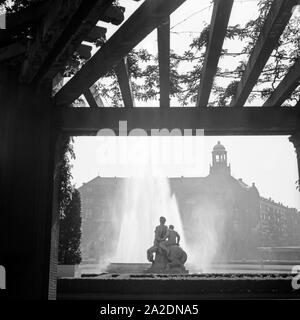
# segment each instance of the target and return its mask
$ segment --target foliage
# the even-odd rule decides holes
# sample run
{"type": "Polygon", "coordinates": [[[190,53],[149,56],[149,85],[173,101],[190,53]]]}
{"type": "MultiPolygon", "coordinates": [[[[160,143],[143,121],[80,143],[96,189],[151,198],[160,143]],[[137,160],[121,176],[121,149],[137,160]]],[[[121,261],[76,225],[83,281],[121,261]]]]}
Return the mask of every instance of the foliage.
{"type": "Polygon", "coordinates": [[[70,160],[75,158],[72,141],[73,142],[72,138],[67,137],[63,142],[61,150],[61,157],[59,165],[60,173],[60,181],[58,197],[60,220],[59,253],[58,251],[59,263],[64,264],[78,264],[81,260],[80,244],[81,236],[81,204],[79,191],[75,189],[71,183],[72,174],[71,173],[72,165],[70,164],[70,160]]]}
{"type": "Polygon", "coordinates": [[[28,7],[36,1],[32,0],[13,0],[15,1],[7,0],[2,0],[4,1],[0,1],[0,5],[4,5],[5,9],[6,7],[7,12],[17,12],[24,9],[28,7]]]}
{"type": "Polygon", "coordinates": [[[69,137],[64,140],[62,144],[61,157],[59,165],[60,175],[60,182],[59,189],[58,198],[60,217],[62,218],[64,217],[64,213],[69,203],[71,202],[73,190],[74,189],[71,183],[72,174],[71,173],[72,165],[70,164],[70,160],[75,158],[72,142],[74,141],[69,137]]]}
{"type": "Polygon", "coordinates": [[[70,202],[67,205],[64,211],[64,216],[60,220],[60,232],[59,247],[58,258],[60,264],[79,264],[81,261],[80,243],[81,235],[81,205],[80,194],[78,190],[74,189],[72,193],[72,197],[70,202]]]}
{"type": "MultiPolygon", "coordinates": [[[[213,85],[210,106],[227,106],[234,95],[252,50],[257,40],[273,0],[258,0],[258,18],[249,21],[244,27],[239,25],[229,26],[226,33],[226,39],[233,40],[237,39],[243,42],[244,46],[241,52],[229,52],[223,49],[221,54],[221,58],[228,56],[240,57],[240,61],[234,70],[225,70],[219,67],[213,85]],[[228,80],[218,85],[218,79],[228,80]]],[[[199,35],[192,40],[188,50],[180,55],[171,51],[171,76],[170,83],[172,96],[183,106],[195,103],[202,74],[202,69],[205,57],[205,53],[209,38],[210,25],[206,25],[199,35]]],[[[300,48],[300,19],[292,18],[285,29],[276,48],[273,52],[248,100],[250,101],[255,98],[267,99],[285,75],[288,69],[299,56],[300,48]]],[[[140,101],[152,101],[159,98],[159,81],[158,58],[144,49],[131,51],[127,57],[130,76],[131,76],[133,93],[136,99],[140,101]]],[[[96,83],[96,88],[99,92],[99,96],[105,100],[107,105],[118,107],[122,105],[122,99],[116,75],[112,69],[106,76],[96,83]]],[[[11,1],[1,1],[9,12],[18,11],[35,2],[34,0],[19,0],[11,1]]],[[[64,76],[72,76],[83,65],[84,61],[74,54],[64,72],[64,76]]],[[[23,38],[33,37],[34,29],[29,27],[16,36],[23,38]]],[[[291,103],[292,99],[299,102],[300,90],[299,86],[286,103],[291,103]]],[[[81,98],[75,103],[79,104],[86,103],[81,98]]],[[[97,47],[103,43],[103,38],[96,43],[97,47]]]]}
{"type": "MultiPolygon", "coordinates": [[[[229,72],[225,70],[218,69],[216,77],[224,78],[234,78],[225,88],[214,85],[212,91],[214,98],[213,105],[223,106],[230,103],[230,99],[235,95],[237,87],[247,64],[248,59],[261,31],[263,24],[271,6],[272,0],[261,0],[258,4],[259,14],[257,19],[249,21],[244,28],[238,25],[228,27],[226,34],[226,39],[238,39],[243,41],[245,45],[241,52],[236,53],[232,53],[222,50],[221,58],[227,55],[241,56],[243,58],[235,69],[229,72]]],[[[275,88],[275,83],[283,78],[291,64],[294,62],[299,54],[300,45],[299,22],[297,19],[292,19],[283,33],[276,48],[272,54],[261,75],[258,81],[258,85],[266,84],[265,88],[258,87],[252,91],[249,99],[259,96],[264,99],[270,95],[275,88]]],[[[197,90],[201,77],[201,69],[204,61],[205,51],[208,41],[209,30],[210,26],[207,26],[201,33],[199,37],[195,38],[190,45],[190,50],[184,54],[184,58],[197,61],[192,71],[183,78],[189,94],[184,98],[184,102],[188,98],[193,102],[196,98],[197,90]]],[[[299,89],[293,94],[292,99],[299,97],[299,89]]]]}
{"type": "MultiPolygon", "coordinates": [[[[231,99],[236,93],[237,86],[241,78],[252,50],[257,40],[273,0],[259,0],[258,5],[259,14],[257,19],[249,21],[243,28],[239,25],[229,26],[226,33],[226,39],[232,40],[238,39],[245,44],[241,52],[233,53],[223,49],[220,57],[231,56],[240,57],[240,62],[234,70],[229,71],[218,68],[216,78],[227,79],[233,79],[226,85],[218,86],[215,81],[212,89],[211,100],[211,106],[224,106],[229,104],[231,99]]],[[[184,106],[195,103],[202,74],[202,67],[204,62],[206,49],[209,39],[210,25],[207,25],[202,31],[199,36],[194,38],[191,42],[188,50],[181,55],[171,52],[171,96],[176,98],[179,103],[184,106]],[[182,64],[190,66],[187,68],[182,68],[182,64]]],[[[265,100],[274,90],[276,86],[285,75],[290,66],[293,64],[299,55],[300,47],[299,19],[293,18],[289,23],[282,35],[275,50],[274,50],[249,98],[249,101],[257,97],[265,100]]],[[[159,85],[158,62],[157,56],[152,55],[147,50],[142,49],[138,50],[133,50],[128,56],[128,65],[132,83],[133,92],[137,100],[144,101],[150,101],[158,98],[159,94],[159,85]]],[[[101,79],[97,84],[101,96],[114,106],[120,106],[121,102],[121,96],[115,74],[110,71],[106,76],[105,80],[101,79]]],[[[298,87],[289,100],[299,100],[300,89],[298,87]]]]}

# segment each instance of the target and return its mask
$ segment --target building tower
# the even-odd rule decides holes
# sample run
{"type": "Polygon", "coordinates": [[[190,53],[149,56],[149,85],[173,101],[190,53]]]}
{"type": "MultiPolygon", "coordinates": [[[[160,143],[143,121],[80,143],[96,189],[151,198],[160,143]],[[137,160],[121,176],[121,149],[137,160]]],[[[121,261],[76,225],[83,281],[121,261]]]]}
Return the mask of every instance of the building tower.
{"type": "Polygon", "coordinates": [[[210,174],[226,174],[230,175],[231,174],[230,165],[227,164],[227,152],[224,146],[218,141],[217,145],[214,146],[212,153],[212,164],[210,167],[210,174]]]}

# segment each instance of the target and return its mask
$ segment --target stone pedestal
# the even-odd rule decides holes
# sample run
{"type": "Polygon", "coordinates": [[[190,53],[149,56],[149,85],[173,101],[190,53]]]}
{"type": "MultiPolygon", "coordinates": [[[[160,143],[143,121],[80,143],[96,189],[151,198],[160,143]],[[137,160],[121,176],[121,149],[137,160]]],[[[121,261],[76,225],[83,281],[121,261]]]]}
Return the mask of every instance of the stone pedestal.
{"type": "Polygon", "coordinates": [[[165,256],[166,255],[164,255],[160,253],[156,253],[155,255],[155,259],[151,266],[148,270],[145,271],[148,273],[165,273],[166,269],[166,267],[169,262],[165,256]]]}
{"type": "Polygon", "coordinates": [[[185,252],[181,247],[177,246],[172,246],[170,249],[170,253],[168,257],[160,250],[155,254],[155,258],[150,268],[145,271],[145,273],[168,274],[186,274],[189,272],[185,269],[184,264],[187,260],[187,256],[185,252]]]}

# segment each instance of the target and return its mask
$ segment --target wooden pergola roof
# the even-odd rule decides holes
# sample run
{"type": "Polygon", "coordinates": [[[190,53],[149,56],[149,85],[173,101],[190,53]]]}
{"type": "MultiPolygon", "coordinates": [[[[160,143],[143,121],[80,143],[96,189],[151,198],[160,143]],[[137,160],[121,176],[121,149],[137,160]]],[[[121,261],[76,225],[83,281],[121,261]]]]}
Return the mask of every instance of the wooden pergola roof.
{"type": "Polygon", "coordinates": [[[127,120],[128,130],[135,128],[143,128],[148,131],[154,128],[204,129],[206,134],[216,135],[247,134],[267,135],[272,134],[291,134],[299,131],[300,115],[299,103],[294,107],[279,107],[289,97],[299,84],[300,78],[300,59],[298,59],[275,90],[261,107],[246,107],[245,103],[291,17],[294,6],[298,5],[300,0],[274,0],[257,41],[253,49],[235,95],[228,107],[207,107],[234,0],[215,0],[211,22],[209,38],[196,105],[191,108],[170,108],[170,15],[186,0],[145,0],[138,8],[100,48],[91,58],[91,47],[81,42],[92,42],[105,36],[106,29],[95,26],[99,20],[119,24],[124,20],[123,13],[125,9],[113,5],[113,0],[69,1],[36,1],[27,9],[7,16],[7,29],[0,32],[0,62],[19,61],[22,65],[19,77],[20,81],[26,83],[38,82],[42,84],[52,80],[69,61],[75,51],[87,61],[83,66],[53,97],[59,113],[62,117],[61,130],[73,135],[94,135],[100,128],[113,128],[117,133],[119,120],[127,120]],[[156,28],[158,32],[158,44],[160,95],[160,108],[141,108],[135,107],[126,60],[128,53],[156,28]],[[104,108],[98,106],[90,89],[93,84],[113,68],[116,72],[125,108],[104,108]],[[14,39],[15,31],[25,28],[34,22],[37,27],[37,35],[35,39],[25,44],[14,39]],[[85,96],[91,108],[75,108],[70,106],[81,94],[85,96]]]}
{"type": "MultiPolygon", "coordinates": [[[[1,147],[0,168],[1,204],[1,225],[4,232],[0,232],[0,264],[7,268],[7,289],[8,299],[53,299],[56,295],[59,228],[61,184],[61,165],[68,135],[95,135],[101,128],[112,129],[124,136],[124,123],[119,132],[119,121],[126,120],[127,131],[137,128],[144,129],[148,132],[152,129],[193,129],[204,129],[206,135],[277,135],[288,134],[297,152],[298,170],[300,176],[300,112],[299,103],[294,107],[280,107],[298,85],[300,77],[299,59],[294,64],[265,104],[259,107],[244,107],[246,100],[291,16],[293,8],[299,0],[274,0],[238,88],[236,95],[228,107],[208,107],[207,104],[215,75],[232,6],[234,0],[215,0],[210,29],[210,33],[196,107],[170,108],[170,29],[169,16],[186,0],[145,0],[126,22],[121,24],[124,19],[124,9],[113,4],[113,0],[28,0],[30,6],[17,13],[7,14],[6,29],[0,31],[0,143],[1,147]],[[152,31],[158,29],[160,108],[147,108],[135,107],[126,60],[128,53],[152,31]],[[95,101],[94,83],[112,69],[116,71],[125,107],[100,107],[95,101]],[[59,74],[65,71],[65,67],[76,63],[74,53],[86,61],[82,68],[52,97],[53,82],[59,81],[59,74]],[[99,20],[119,25],[118,30],[102,45],[106,30],[97,26],[99,20]],[[73,107],[72,102],[84,93],[90,107],[73,107]],[[100,49],[91,57],[91,43],[101,43],[100,49]]],[[[275,293],[293,295],[290,285],[275,293]]]]}

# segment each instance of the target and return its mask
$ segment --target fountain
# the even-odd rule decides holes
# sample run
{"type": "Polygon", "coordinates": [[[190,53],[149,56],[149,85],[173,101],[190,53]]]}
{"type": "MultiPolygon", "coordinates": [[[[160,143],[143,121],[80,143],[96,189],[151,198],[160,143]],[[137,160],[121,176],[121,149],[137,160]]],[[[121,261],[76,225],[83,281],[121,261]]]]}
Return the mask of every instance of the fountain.
{"type": "Polygon", "coordinates": [[[122,195],[121,224],[118,243],[115,256],[112,260],[113,264],[129,264],[135,265],[140,264],[143,269],[147,264],[147,249],[153,245],[154,235],[155,228],[158,224],[160,216],[166,217],[166,225],[172,224],[181,237],[180,244],[185,247],[184,233],[175,195],[171,195],[168,178],[164,177],[158,177],[146,176],[144,177],[136,177],[125,179],[124,182],[122,195]]]}

